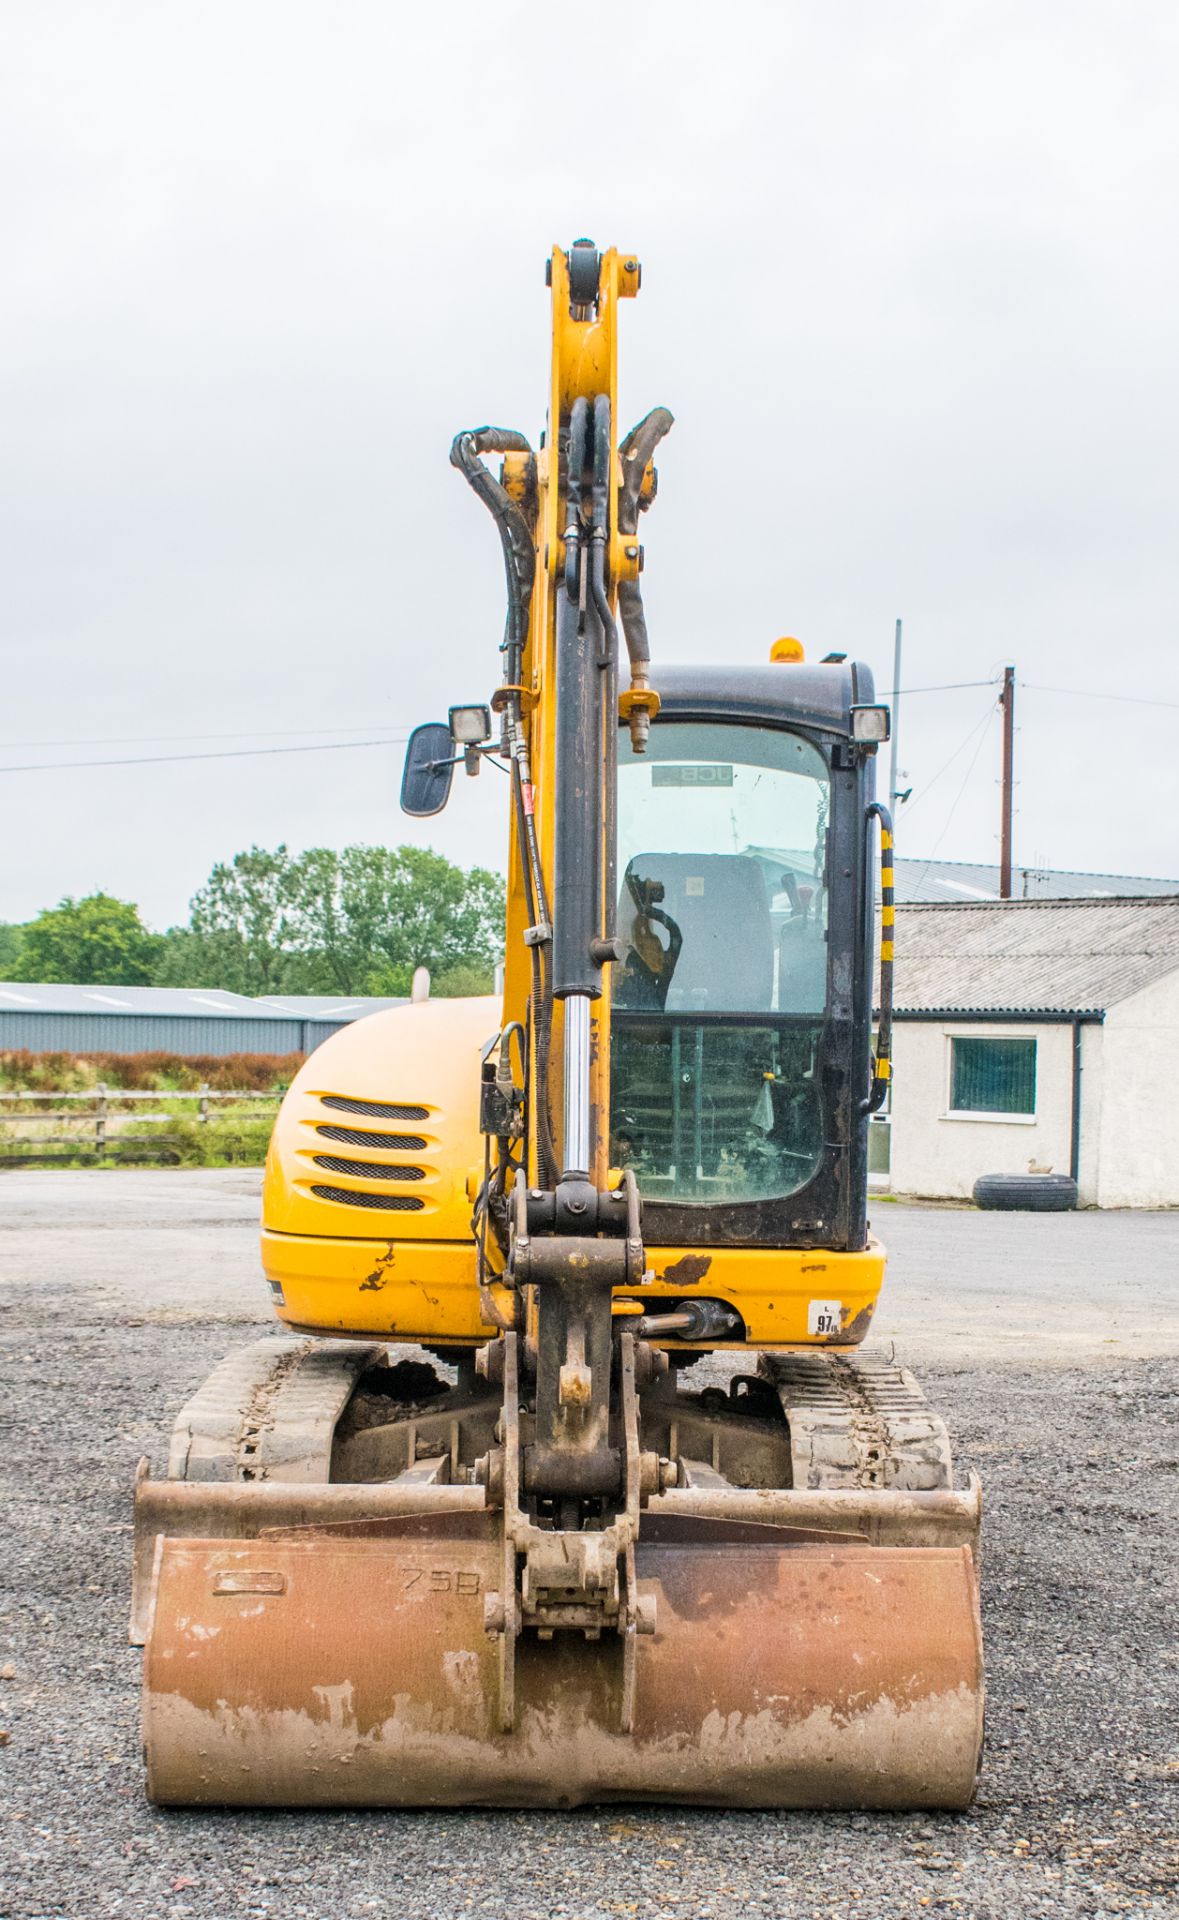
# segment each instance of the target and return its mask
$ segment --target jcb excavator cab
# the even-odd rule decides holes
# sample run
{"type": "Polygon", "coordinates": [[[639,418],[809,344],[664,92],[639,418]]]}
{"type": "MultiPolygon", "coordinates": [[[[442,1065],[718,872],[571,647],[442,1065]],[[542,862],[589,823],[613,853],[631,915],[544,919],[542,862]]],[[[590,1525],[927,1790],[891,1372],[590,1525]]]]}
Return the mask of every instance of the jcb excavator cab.
{"type": "Polygon", "coordinates": [[[982,1684],[975,1567],[980,1490],[954,1487],[947,1432],[903,1367],[858,1353],[880,1290],[884,1254],[866,1225],[866,1123],[887,1086],[892,914],[888,821],[872,796],[873,754],[887,727],[866,671],[838,658],[810,667],[788,641],[766,667],[653,668],[640,589],[639,515],[655,496],[654,452],[672,420],[661,407],[617,438],[616,309],[640,288],[637,260],[582,240],[552,254],[553,356],[546,441],[487,426],[456,437],[450,458],[494,516],[507,567],[508,615],[495,695],[415,733],[402,790],[407,810],[426,818],[445,804],[454,766],[499,758],[511,815],[503,997],[417,1003],[349,1026],[309,1056],[285,1098],[271,1144],[263,1193],[263,1260],[283,1334],[230,1356],[180,1413],[165,1478],[137,1484],[133,1636],[145,1643],[144,1740],[151,1796],[168,1803],[567,1805],[611,1798],[767,1806],[964,1806],[972,1795],[981,1737],[982,1684]],[[879,1035],[873,1051],[873,853],[878,818],[883,859],[879,1035]],[[393,1341],[425,1347],[446,1369],[390,1356],[393,1341]]]}
{"type": "Polygon", "coordinates": [[[619,933],[624,951],[614,978],[611,1012],[611,1109],[617,1164],[634,1168],[654,1244],[807,1247],[860,1251],[867,1246],[866,1100],[870,1045],[871,912],[866,809],[871,800],[871,759],[854,745],[852,708],[873,702],[871,677],[863,667],[788,665],[753,668],[666,668],[660,674],[661,710],[641,755],[622,736],[618,770],[619,933]]]}

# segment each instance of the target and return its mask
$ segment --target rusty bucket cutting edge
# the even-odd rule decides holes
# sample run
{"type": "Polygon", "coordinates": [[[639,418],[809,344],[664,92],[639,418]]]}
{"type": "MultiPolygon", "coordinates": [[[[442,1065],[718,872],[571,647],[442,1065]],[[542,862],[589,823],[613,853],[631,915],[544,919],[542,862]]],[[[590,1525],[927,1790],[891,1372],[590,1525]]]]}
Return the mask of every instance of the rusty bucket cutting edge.
{"type": "Polygon", "coordinates": [[[977,1586],[969,1548],[639,1543],[637,1571],[641,1589],[656,1598],[656,1632],[638,1641],[634,1732],[620,1733],[621,1641],[560,1634],[544,1644],[526,1634],[517,1648],[515,1732],[500,1731],[498,1643],[483,1630],[483,1595],[498,1584],[500,1552],[492,1538],[338,1539],[323,1536],[235,1542],[159,1537],[144,1673],[143,1727],[150,1797],[159,1804],[566,1807],[606,1801],[655,1801],[751,1807],[964,1808],[972,1798],[982,1737],[983,1689],[977,1586]]]}

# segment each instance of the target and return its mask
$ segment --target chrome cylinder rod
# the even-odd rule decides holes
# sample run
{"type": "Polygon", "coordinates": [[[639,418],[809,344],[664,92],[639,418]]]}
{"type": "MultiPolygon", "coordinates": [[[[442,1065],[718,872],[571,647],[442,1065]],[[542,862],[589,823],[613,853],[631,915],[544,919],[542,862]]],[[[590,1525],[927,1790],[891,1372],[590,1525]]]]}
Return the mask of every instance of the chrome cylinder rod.
{"type": "Polygon", "coordinates": [[[565,998],[564,1057],[564,1167],[566,1173],[575,1172],[588,1175],[591,1163],[590,1018],[591,999],[585,994],[570,994],[565,998]]]}

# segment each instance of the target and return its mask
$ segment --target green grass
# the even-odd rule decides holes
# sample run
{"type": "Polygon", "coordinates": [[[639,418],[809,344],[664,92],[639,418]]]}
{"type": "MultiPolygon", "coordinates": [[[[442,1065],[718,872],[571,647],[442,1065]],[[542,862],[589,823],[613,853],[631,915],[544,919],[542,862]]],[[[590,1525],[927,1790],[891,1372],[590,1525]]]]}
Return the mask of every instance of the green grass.
{"type": "Polygon", "coordinates": [[[155,1122],[128,1116],[112,1096],[105,1153],[95,1155],[93,1113],[84,1112],[67,1120],[46,1120],[43,1126],[15,1126],[0,1124],[0,1157],[12,1165],[115,1167],[136,1164],[177,1165],[193,1167],[263,1166],[278,1103],[246,1103],[211,1111],[207,1121],[201,1121],[191,1105],[162,1096],[153,1110],[168,1117],[155,1122]],[[60,1144],[76,1131],[76,1146],[60,1144]],[[50,1136],[55,1144],[44,1144],[50,1136]]]}
{"type": "MultiPolygon", "coordinates": [[[[215,1167],[238,1165],[261,1167],[264,1162],[277,1108],[263,1108],[213,1113],[205,1123],[182,1111],[164,1125],[134,1121],[119,1131],[121,1141],[142,1140],[149,1142],[153,1131],[166,1135],[170,1143],[166,1150],[170,1163],[186,1166],[215,1167]]],[[[166,1103],[161,1103],[161,1111],[170,1111],[166,1103]]]]}

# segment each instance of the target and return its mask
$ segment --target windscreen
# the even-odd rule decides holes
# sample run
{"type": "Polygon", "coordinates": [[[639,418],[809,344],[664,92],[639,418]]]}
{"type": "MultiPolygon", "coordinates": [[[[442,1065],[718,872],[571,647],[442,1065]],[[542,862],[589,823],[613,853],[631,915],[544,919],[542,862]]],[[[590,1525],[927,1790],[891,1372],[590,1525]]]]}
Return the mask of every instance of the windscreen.
{"type": "Polygon", "coordinates": [[[618,927],[625,953],[613,976],[612,1143],[614,1163],[633,1166],[644,1194],[680,1201],[752,1200],[789,1194],[814,1176],[822,1153],[822,1121],[814,1070],[827,996],[826,845],[830,790],[824,757],[806,739],[782,730],[730,723],[656,723],[645,756],[634,756],[622,736],[618,788],[618,927]]]}

